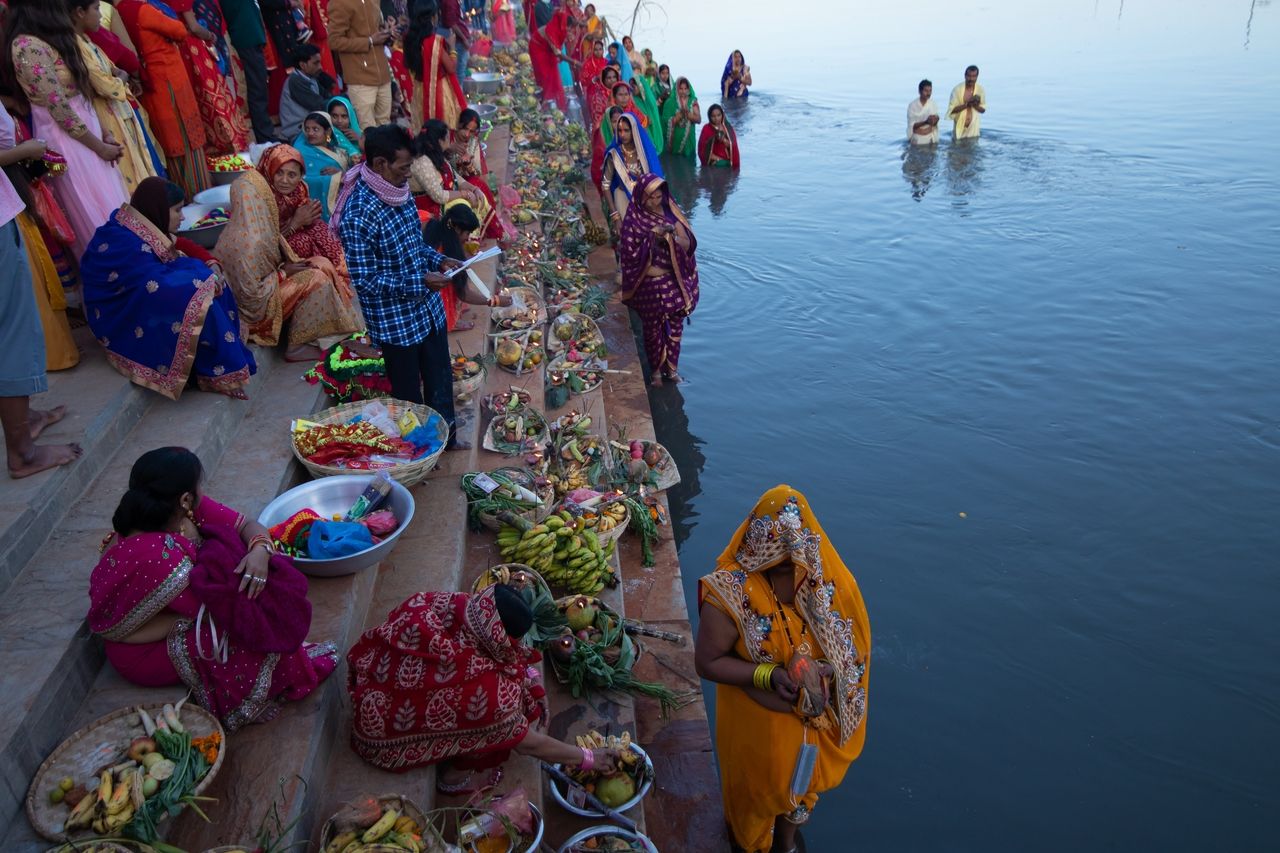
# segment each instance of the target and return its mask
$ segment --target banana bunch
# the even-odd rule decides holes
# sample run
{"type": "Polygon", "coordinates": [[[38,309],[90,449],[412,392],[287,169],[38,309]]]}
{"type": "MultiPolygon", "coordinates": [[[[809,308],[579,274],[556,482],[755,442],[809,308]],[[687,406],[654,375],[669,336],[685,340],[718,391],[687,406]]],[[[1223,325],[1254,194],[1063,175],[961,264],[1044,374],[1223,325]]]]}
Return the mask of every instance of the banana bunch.
{"type": "Polygon", "coordinates": [[[600,225],[593,220],[588,220],[584,226],[584,236],[587,241],[595,245],[603,245],[609,241],[609,232],[605,227],[600,225]]]}
{"type": "Polygon", "coordinates": [[[409,816],[400,814],[396,809],[387,807],[374,824],[362,831],[352,830],[335,836],[324,848],[324,853],[359,853],[366,850],[384,851],[388,848],[397,848],[417,853],[422,853],[426,849],[422,839],[422,828],[409,816]]]}
{"type": "Polygon", "coordinates": [[[610,749],[618,752],[620,761],[626,768],[636,765],[640,759],[639,754],[631,749],[632,738],[629,732],[624,731],[621,736],[610,735],[606,737],[593,730],[584,735],[576,735],[576,742],[578,747],[592,750],[597,749],[610,749]]]}
{"type": "Polygon", "coordinates": [[[523,531],[514,526],[504,526],[497,536],[502,556],[508,561],[524,563],[539,571],[549,583],[582,594],[597,594],[607,586],[616,586],[617,580],[609,561],[615,549],[615,541],[602,546],[596,533],[588,527],[585,519],[577,518],[564,510],[523,531]]]}
{"type": "Polygon", "coordinates": [[[558,498],[578,489],[590,488],[591,484],[584,467],[574,464],[568,466],[560,475],[548,474],[548,479],[554,488],[558,498]]]}
{"type": "Polygon", "coordinates": [[[615,502],[607,505],[600,514],[587,520],[588,527],[594,527],[597,532],[601,533],[609,531],[626,522],[627,512],[626,505],[621,502],[615,502]]]}
{"type": "Polygon", "coordinates": [[[65,826],[67,832],[90,828],[99,835],[106,835],[115,833],[131,821],[137,808],[141,807],[144,799],[142,788],[143,773],[135,767],[124,771],[118,782],[114,780],[112,770],[102,770],[97,788],[87,794],[77,803],[68,816],[65,826]]]}

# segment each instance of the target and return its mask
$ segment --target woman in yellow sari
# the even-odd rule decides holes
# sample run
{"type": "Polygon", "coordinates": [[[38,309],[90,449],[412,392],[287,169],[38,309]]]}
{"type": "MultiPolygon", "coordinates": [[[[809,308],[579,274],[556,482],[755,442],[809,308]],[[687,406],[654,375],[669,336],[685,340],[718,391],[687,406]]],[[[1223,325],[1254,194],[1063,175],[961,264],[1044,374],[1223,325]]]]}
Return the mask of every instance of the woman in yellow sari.
{"type": "Polygon", "coordinates": [[[856,583],[827,538],[803,495],[785,484],[766,492],[718,560],[716,570],[700,580],[700,620],[695,661],[700,676],[717,683],[716,741],[725,811],[734,843],[749,853],[796,851],[798,826],[808,819],[820,794],[840,784],[850,763],[859,756],[865,739],[870,632],[866,609],[856,583]]]}
{"type": "MultiPolygon", "coordinates": [[[[140,118],[131,105],[128,86],[121,74],[103,52],[83,32],[76,36],[82,59],[89,73],[92,105],[104,132],[108,133],[124,149],[121,158],[116,162],[128,191],[131,195],[143,179],[157,175],[147,144],[148,129],[144,129],[140,118]]],[[[97,17],[99,6],[90,6],[88,31],[92,32],[101,25],[97,17]]]]}
{"type": "MultiPolygon", "coordinates": [[[[319,251],[303,258],[282,235],[279,209],[270,185],[260,171],[248,171],[231,185],[231,218],[213,251],[232,287],[250,343],[276,347],[284,330],[288,348],[284,357],[289,361],[318,360],[327,336],[346,336],[365,328],[344,261],[340,267],[319,251]]],[[[318,206],[314,211],[313,223],[319,219],[318,206]]]]}

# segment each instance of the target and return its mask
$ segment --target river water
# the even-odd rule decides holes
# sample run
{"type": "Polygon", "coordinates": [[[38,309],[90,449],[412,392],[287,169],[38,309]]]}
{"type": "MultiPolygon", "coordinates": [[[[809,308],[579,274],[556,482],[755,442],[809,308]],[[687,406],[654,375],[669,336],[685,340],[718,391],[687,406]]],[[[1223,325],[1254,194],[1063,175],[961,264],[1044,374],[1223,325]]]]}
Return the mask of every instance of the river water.
{"type": "MultiPolygon", "coordinates": [[[[1280,837],[1280,218],[1276,93],[1280,91],[1280,11],[1263,0],[1078,0],[1070,2],[899,0],[891,5],[703,0],[654,9],[636,37],[696,85],[705,116],[730,49],[743,49],[757,82],[749,104],[733,113],[744,155],[741,176],[668,169],[699,238],[702,299],[681,358],[687,386],[651,393],[660,438],[677,454],[685,483],[671,493],[688,596],[761,492],[781,481],[804,491],[865,592],[874,634],[867,746],[840,789],[824,797],[806,831],[810,850],[1276,850],[1280,837]],[[905,153],[905,106],[927,75],[942,106],[968,63],[980,64],[990,106],[977,145],[905,153]]],[[[633,4],[604,2],[602,11],[621,24],[633,4]]]]}

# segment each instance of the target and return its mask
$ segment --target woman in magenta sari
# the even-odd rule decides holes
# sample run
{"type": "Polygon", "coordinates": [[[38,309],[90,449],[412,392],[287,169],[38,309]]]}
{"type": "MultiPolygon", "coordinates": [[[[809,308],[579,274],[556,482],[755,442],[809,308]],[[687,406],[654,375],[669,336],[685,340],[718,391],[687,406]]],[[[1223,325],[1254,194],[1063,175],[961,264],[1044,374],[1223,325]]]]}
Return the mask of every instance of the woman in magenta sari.
{"type": "Polygon", "coordinates": [[[312,612],[306,597],[306,580],[287,558],[274,553],[269,534],[261,525],[200,494],[201,465],[197,457],[185,448],[167,447],[144,453],[131,469],[129,487],[112,517],[114,531],[104,542],[102,557],[90,576],[89,626],[104,639],[107,657],[125,679],[142,686],[186,685],[199,704],[217,716],[230,733],[247,724],[273,719],[283,702],[301,700],[335,669],[338,657],[333,644],[304,643],[312,612]]]}
{"type": "Polygon", "coordinates": [[[695,254],[697,242],[688,222],[672,199],[665,180],[655,174],[646,174],[637,181],[623,223],[618,253],[623,279],[622,300],[640,316],[648,361],[652,371],[652,384],[659,387],[664,380],[678,383],[682,381],[678,371],[683,325],[699,303],[699,285],[695,254]]]}

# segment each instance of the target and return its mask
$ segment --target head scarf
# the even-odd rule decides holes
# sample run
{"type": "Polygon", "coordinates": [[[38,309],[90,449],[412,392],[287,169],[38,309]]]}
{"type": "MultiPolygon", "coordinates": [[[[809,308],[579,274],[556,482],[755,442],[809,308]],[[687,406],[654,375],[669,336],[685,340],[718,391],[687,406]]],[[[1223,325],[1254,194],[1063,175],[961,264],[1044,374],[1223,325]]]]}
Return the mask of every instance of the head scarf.
{"type": "Polygon", "coordinates": [[[293,146],[285,144],[278,144],[270,147],[262,155],[257,168],[265,179],[270,189],[278,210],[280,224],[284,225],[293,214],[309,197],[309,191],[305,180],[300,180],[294,190],[286,196],[279,193],[275,187],[274,179],[279,170],[286,164],[292,162],[297,164],[303,176],[306,176],[306,164],[302,154],[293,146]]]}
{"type": "Polygon", "coordinates": [[[624,301],[630,300],[646,276],[655,252],[668,251],[683,308],[674,312],[680,316],[688,316],[696,306],[698,290],[698,274],[694,254],[698,243],[687,220],[671,198],[669,187],[660,175],[646,174],[636,181],[632,197],[622,224],[618,254],[623,278],[622,297],[624,301]],[[683,225],[690,238],[690,248],[686,251],[673,239],[658,240],[652,232],[654,228],[662,224],[683,225]],[[649,211],[644,203],[645,197],[652,192],[660,192],[663,200],[662,213],[656,214],[649,211]]]}
{"type": "Polygon", "coordinates": [[[842,746],[856,736],[858,749],[865,736],[864,722],[867,704],[867,682],[871,641],[868,614],[856,582],[825,534],[802,494],[789,486],[780,484],[763,495],[718,559],[716,571],[701,578],[701,596],[716,596],[719,605],[735,622],[753,663],[770,662],[770,655],[762,647],[769,619],[751,606],[747,583],[748,575],[768,570],[789,560],[795,568],[795,607],[818,645],[813,655],[824,657],[834,668],[834,683],[831,698],[842,746]]]}
{"type": "MultiPolygon", "coordinates": [[[[623,113],[618,119],[629,122],[632,133],[632,138],[647,172],[659,177],[663,176],[662,166],[656,149],[648,134],[641,125],[637,116],[628,111],[623,113]]],[[[616,178],[622,181],[629,197],[633,194],[632,180],[625,169],[625,159],[622,154],[621,143],[617,137],[615,124],[612,139],[606,151],[605,158],[607,162],[616,155],[615,164],[616,178]]]]}
{"type": "Polygon", "coordinates": [[[696,93],[687,77],[678,77],[671,87],[669,95],[663,103],[661,109],[661,120],[666,152],[690,156],[696,148],[696,125],[688,124],[677,127],[674,122],[677,113],[681,108],[688,109],[697,101],[696,93]],[[680,103],[679,87],[682,82],[689,86],[689,97],[687,103],[680,103]]]}
{"type": "Polygon", "coordinates": [[[348,687],[353,705],[352,744],[359,756],[382,769],[401,771],[451,758],[511,749],[523,739],[537,713],[537,696],[526,680],[527,667],[540,657],[506,634],[496,603],[494,586],[479,593],[421,592],[395,607],[383,624],[365,632],[348,654],[348,687]]]}
{"type": "MultiPolygon", "coordinates": [[[[344,95],[330,98],[326,105],[326,110],[331,115],[334,104],[342,104],[347,112],[351,129],[358,135],[362,133],[357,114],[351,101],[344,95]]],[[[351,157],[357,157],[362,155],[358,145],[350,141],[341,130],[333,126],[333,133],[337,146],[351,157]]]]}
{"type": "Polygon", "coordinates": [[[146,218],[161,234],[170,235],[170,223],[169,212],[172,207],[185,201],[181,188],[163,178],[152,176],[141,181],[135,189],[129,203],[131,207],[146,218]]]}
{"type": "Polygon", "coordinates": [[[634,71],[631,61],[627,52],[620,41],[616,41],[611,44],[617,48],[618,64],[620,71],[620,78],[622,82],[629,82],[634,75],[634,71]]]}

